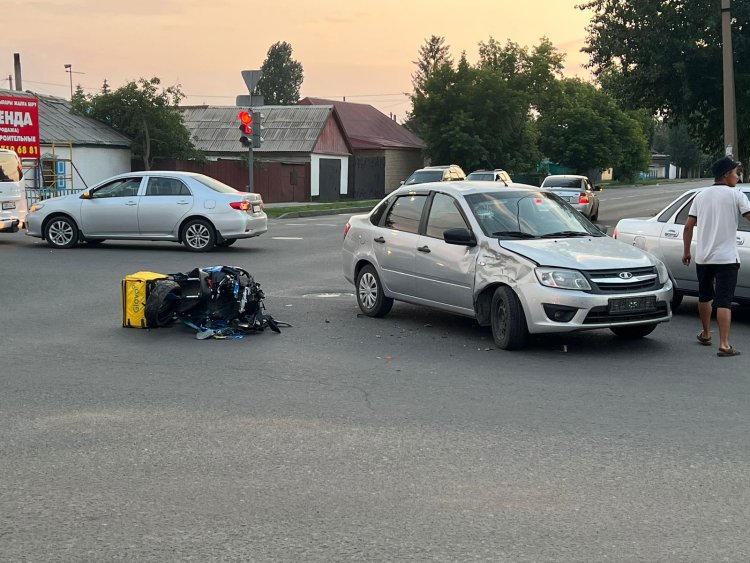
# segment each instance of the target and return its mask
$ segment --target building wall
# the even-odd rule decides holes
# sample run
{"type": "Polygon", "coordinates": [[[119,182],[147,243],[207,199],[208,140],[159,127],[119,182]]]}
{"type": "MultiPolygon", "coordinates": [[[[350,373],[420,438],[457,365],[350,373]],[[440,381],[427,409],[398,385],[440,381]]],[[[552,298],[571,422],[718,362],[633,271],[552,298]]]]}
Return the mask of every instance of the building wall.
{"type": "Polygon", "coordinates": [[[72,189],[81,190],[91,186],[111,176],[131,171],[131,153],[130,148],[99,147],[73,146],[71,151],[70,146],[61,146],[41,145],[42,159],[54,158],[71,160],[75,170],[69,169],[70,163],[66,163],[66,177],[72,177],[72,189]]]}
{"type": "Polygon", "coordinates": [[[405,180],[414,171],[424,166],[425,161],[421,150],[415,149],[388,149],[384,151],[385,155],[385,193],[387,194],[399,187],[401,182],[405,180]]]}

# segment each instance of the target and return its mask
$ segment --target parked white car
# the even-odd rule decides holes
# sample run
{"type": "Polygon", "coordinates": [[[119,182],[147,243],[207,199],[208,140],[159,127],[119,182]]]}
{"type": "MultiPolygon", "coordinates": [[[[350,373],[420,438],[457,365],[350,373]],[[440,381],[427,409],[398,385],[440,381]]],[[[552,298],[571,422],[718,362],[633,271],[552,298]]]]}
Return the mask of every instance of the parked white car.
{"type": "Polygon", "coordinates": [[[652,255],[612,239],[556,195],[527,185],[460,181],[403,186],[385,198],[370,213],[352,216],[346,226],[342,252],[344,277],[355,286],[359,308],[368,316],[379,317],[388,314],[395,300],[418,304],[477,319],[480,325],[491,326],[496,346],[507,350],[524,347],[528,334],[566,332],[606,328],[623,338],[639,338],[650,334],[659,323],[670,321],[672,286],[666,267],[652,255]]]}
{"type": "MultiPolygon", "coordinates": [[[[674,308],[678,307],[684,295],[698,296],[698,284],[695,266],[682,264],[683,248],[683,230],[694,197],[705,188],[695,188],[684,193],[652,218],[631,218],[619,220],[613,232],[613,237],[620,241],[650,252],[665,263],[675,286],[672,304],[674,308]]],[[[735,301],[739,303],[750,304],[750,223],[744,217],[738,216],[737,242],[740,259],[744,267],[740,268],[735,293],[735,301]]],[[[694,228],[691,252],[694,257],[696,245],[701,235],[700,224],[694,228]]],[[[750,186],[741,184],[736,186],[750,199],[750,186]]]]}
{"type": "Polygon", "coordinates": [[[0,149],[0,232],[16,232],[23,227],[27,212],[27,203],[25,195],[25,189],[21,162],[14,150],[0,149]]]}
{"type": "Polygon", "coordinates": [[[592,221],[598,221],[600,200],[595,192],[601,191],[601,187],[595,186],[586,176],[578,175],[551,175],[544,178],[540,188],[550,191],[569,203],[577,210],[592,221]]]}

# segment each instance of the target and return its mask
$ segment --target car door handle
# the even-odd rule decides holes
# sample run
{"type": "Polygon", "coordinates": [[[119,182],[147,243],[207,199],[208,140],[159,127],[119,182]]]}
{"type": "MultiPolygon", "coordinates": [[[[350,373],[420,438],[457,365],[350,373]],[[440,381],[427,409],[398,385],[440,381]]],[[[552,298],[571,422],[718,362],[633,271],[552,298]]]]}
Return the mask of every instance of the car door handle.
{"type": "Polygon", "coordinates": [[[177,202],[178,205],[187,205],[191,202],[182,200],[177,202]]]}
{"type": "Polygon", "coordinates": [[[136,204],[138,203],[133,201],[129,201],[125,203],[125,205],[132,206],[138,205],[136,204]]]}
{"type": "Polygon", "coordinates": [[[418,246],[417,250],[424,253],[429,253],[431,252],[430,248],[426,245],[425,246],[419,247],[418,246]]]}
{"type": "Polygon", "coordinates": [[[740,237],[736,237],[736,244],[742,246],[740,245],[744,245],[744,238],[740,237]]]}
{"type": "Polygon", "coordinates": [[[677,238],[678,234],[679,233],[675,230],[667,230],[669,231],[665,231],[664,236],[667,238],[677,238]]]}
{"type": "Polygon", "coordinates": [[[384,237],[380,236],[379,237],[375,237],[373,240],[378,243],[385,243],[385,241],[384,237]]]}

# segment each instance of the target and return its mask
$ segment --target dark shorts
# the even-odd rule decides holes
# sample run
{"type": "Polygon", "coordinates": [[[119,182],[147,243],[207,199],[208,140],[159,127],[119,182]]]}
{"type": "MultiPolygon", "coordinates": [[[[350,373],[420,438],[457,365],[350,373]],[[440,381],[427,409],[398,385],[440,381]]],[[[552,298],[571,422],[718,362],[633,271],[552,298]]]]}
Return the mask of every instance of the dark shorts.
{"type": "Polygon", "coordinates": [[[699,302],[708,302],[714,300],[714,307],[730,308],[733,300],[738,276],[739,263],[732,263],[728,264],[696,264],[696,268],[698,283],[699,302]]]}

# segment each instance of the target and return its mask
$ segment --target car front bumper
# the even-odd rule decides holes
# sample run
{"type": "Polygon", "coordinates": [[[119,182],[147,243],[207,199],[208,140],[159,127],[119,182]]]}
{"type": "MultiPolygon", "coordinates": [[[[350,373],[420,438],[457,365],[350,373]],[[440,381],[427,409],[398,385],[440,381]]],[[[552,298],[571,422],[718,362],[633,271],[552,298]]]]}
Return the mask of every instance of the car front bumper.
{"type": "Polygon", "coordinates": [[[673,287],[670,279],[658,290],[622,294],[618,293],[594,294],[580,291],[549,288],[533,281],[516,287],[516,292],[522,302],[527,319],[529,333],[543,333],[564,332],[608,328],[615,326],[640,325],[666,322],[671,319],[671,309],[670,304],[673,287]],[[630,299],[654,296],[656,306],[647,310],[619,311],[614,313],[611,306],[612,300],[623,299],[630,299]],[[567,322],[552,320],[548,314],[549,309],[576,311],[567,322]]]}

